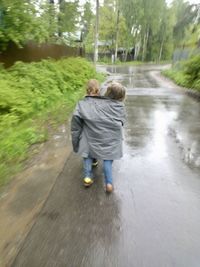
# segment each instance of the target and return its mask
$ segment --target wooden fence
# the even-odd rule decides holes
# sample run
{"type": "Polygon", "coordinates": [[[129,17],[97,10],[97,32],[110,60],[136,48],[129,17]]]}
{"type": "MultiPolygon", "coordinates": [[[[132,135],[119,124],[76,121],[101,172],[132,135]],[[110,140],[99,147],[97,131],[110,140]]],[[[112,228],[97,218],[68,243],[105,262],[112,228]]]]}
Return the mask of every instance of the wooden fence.
{"type": "Polygon", "coordinates": [[[23,48],[18,48],[14,43],[10,43],[8,46],[6,51],[4,51],[0,52],[0,63],[3,63],[6,68],[12,66],[16,61],[31,62],[35,61],[39,61],[43,59],[51,58],[55,59],[59,59],[63,57],[70,57],[83,56],[83,49],[80,47],[70,47],[65,45],[49,44],[43,44],[39,45],[32,42],[28,42],[23,48]]]}

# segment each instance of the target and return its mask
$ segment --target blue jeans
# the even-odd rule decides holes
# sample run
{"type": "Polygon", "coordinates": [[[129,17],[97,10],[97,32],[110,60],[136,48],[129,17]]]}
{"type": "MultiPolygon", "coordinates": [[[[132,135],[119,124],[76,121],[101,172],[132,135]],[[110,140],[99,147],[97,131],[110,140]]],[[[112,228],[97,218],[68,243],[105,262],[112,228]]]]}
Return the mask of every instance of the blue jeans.
{"type": "MultiPolygon", "coordinates": [[[[108,184],[108,183],[112,184],[112,179],[113,181],[112,174],[112,166],[113,160],[103,160],[103,170],[105,179],[105,183],[108,184]]],[[[84,173],[84,177],[89,177],[93,179],[93,175],[92,168],[93,159],[91,158],[83,158],[83,165],[84,173]]]]}

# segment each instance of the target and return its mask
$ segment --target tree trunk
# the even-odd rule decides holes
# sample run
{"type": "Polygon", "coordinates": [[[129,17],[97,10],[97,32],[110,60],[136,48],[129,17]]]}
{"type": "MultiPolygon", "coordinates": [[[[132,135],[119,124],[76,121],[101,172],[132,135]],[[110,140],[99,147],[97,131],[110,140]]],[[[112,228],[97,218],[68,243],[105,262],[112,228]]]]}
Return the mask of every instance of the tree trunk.
{"type": "Polygon", "coordinates": [[[63,0],[59,0],[58,3],[59,12],[58,17],[58,36],[61,37],[62,37],[62,30],[61,29],[62,25],[60,24],[62,24],[61,20],[60,15],[62,11],[62,6],[61,8],[63,0]]]}
{"type": "Polygon", "coordinates": [[[143,44],[142,57],[142,61],[144,61],[146,48],[146,34],[145,32],[143,40],[143,44]]]}
{"type": "Polygon", "coordinates": [[[118,42],[119,28],[119,16],[120,12],[118,8],[117,12],[117,16],[116,27],[116,33],[115,48],[115,62],[117,59],[118,46],[118,42]]]}
{"type": "Polygon", "coordinates": [[[164,36],[162,39],[159,55],[159,57],[158,61],[160,62],[162,55],[163,48],[164,40],[164,36]]]}
{"type": "Polygon", "coordinates": [[[98,60],[98,46],[99,30],[99,0],[96,0],[96,16],[95,31],[95,39],[94,54],[94,64],[96,64],[98,60]]]}
{"type": "Polygon", "coordinates": [[[149,27],[148,25],[147,30],[144,35],[143,46],[142,61],[144,61],[146,57],[146,51],[148,42],[149,34],[149,27]]]}
{"type": "Polygon", "coordinates": [[[135,45],[135,51],[134,60],[138,60],[138,56],[140,52],[141,46],[141,41],[138,41],[135,45]]]}
{"type": "Polygon", "coordinates": [[[134,60],[137,60],[138,58],[139,52],[140,54],[141,44],[141,39],[138,33],[138,28],[136,33],[134,46],[135,50],[134,56],[134,60]]]}

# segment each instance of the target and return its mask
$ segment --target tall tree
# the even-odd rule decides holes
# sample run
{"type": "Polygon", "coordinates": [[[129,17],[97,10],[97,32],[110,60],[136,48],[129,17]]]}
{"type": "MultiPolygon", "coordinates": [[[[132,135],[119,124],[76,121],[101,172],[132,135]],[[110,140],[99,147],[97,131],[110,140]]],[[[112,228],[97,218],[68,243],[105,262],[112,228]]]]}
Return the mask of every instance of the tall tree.
{"type": "Polygon", "coordinates": [[[138,47],[140,51],[141,59],[144,60],[150,60],[152,57],[152,44],[155,37],[159,30],[162,18],[163,10],[166,7],[165,0],[131,0],[127,1],[125,0],[121,0],[121,8],[125,18],[126,18],[127,28],[128,26],[129,35],[131,36],[130,41],[132,42],[132,46],[138,47]]]}
{"type": "Polygon", "coordinates": [[[99,31],[100,39],[105,41],[111,43],[111,47],[114,51],[116,47],[116,38],[118,44],[123,46],[123,43],[125,39],[126,31],[127,31],[124,17],[123,17],[116,5],[116,1],[112,1],[112,4],[110,3],[105,5],[101,7],[100,8],[100,20],[99,31]]]}
{"type": "MultiPolygon", "coordinates": [[[[104,5],[99,7],[99,39],[104,46],[100,46],[101,52],[102,52],[106,50],[112,50],[112,54],[113,53],[115,52],[116,44],[116,36],[117,16],[116,1],[110,0],[105,0],[104,5]]],[[[127,39],[127,32],[125,20],[121,13],[117,13],[119,14],[118,20],[119,18],[118,25],[118,46],[124,46],[127,39]]],[[[93,19],[91,25],[87,38],[86,43],[88,51],[92,51],[92,44],[94,41],[95,32],[95,28],[92,26],[96,23],[93,19]]]]}
{"type": "Polygon", "coordinates": [[[119,31],[119,18],[120,14],[119,7],[117,4],[117,11],[116,26],[116,32],[115,47],[115,61],[117,58],[118,49],[118,45],[119,31]]]}
{"type": "Polygon", "coordinates": [[[141,0],[130,0],[128,1],[124,0],[120,0],[120,9],[126,21],[127,29],[127,47],[131,47],[136,45],[136,44],[140,42],[141,31],[142,25],[143,11],[141,7],[141,0]]]}
{"type": "Polygon", "coordinates": [[[90,2],[88,1],[87,0],[83,7],[83,13],[81,17],[81,21],[80,24],[82,32],[82,37],[83,41],[84,41],[89,31],[91,24],[92,19],[94,15],[92,11],[92,7],[90,2]]]}
{"type": "Polygon", "coordinates": [[[47,27],[46,29],[46,24],[41,23],[42,19],[39,12],[36,8],[36,0],[29,1],[25,0],[17,1],[19,0],[1,0],[0,5],[1,14],[0,33],[0,42],[1,50],[4,46],[4,49],[10,40],[19,46],[22,46],[25,41],[30,40],[36,40],[37,42],[41,42],[49,38],[49,33],[47,27]]]}
{"type": "Polygon", "coordinates": [[[76,30],[79,16],[80,15],[78,9],[79,5],[79,1],[77,0],[76,0],[73,2],[61,0],[59,0],[59,5],[58,24],[58,34],[60,37],[62,36],[64,32],[71,33],[75,31],[76,30]]]}
{"type": "Polygon", "coordinates": [[[99,0],[96,0],[96,14],[95,29],[95,38],[94,53],[94,63],[95,65],[98,60],[98,48],[99,32],[99,0]]]}
{"type": "Polygon", "coordinates": [[[176,22],[173,29],[174,44],[175,46],[179,46],[184,44],[184,40],[186,33],[187,30],[193,22],[194,25],[195,21],[195,20],[198,15],[199,9],[198,5],[193,5],[183,1],[184,0],[174,0],[172,4],[173,4],[173,8],[175,13],[176,21],[176,22]]]}
{"type": "Polygon", "coordinates": [[[38,8],[40,11],[40,19],[42,24],[47,30],[50,38],[55,36],[55,35],[57,31],[57,14],[55,2],[54,0],[49,0],[45,1],[41,1],[39,5],[38,3],[38,8]]]}

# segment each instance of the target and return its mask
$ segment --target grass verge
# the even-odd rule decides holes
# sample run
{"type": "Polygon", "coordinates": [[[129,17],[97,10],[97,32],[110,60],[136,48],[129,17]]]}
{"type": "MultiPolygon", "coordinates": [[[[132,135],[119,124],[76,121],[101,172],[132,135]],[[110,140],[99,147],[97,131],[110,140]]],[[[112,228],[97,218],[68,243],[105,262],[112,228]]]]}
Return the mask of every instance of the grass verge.
{"type": "Polygon", "coordinates": [[[162,74],[171,79],[177,84],[184,87],[191,89],[193,89],[199,92],[200,92],[200,55],[195,55],[188,59],[188,60],[180,62],[176,65],[171,68],[171,69],[163,71],[162,74]]]}
{"type": "Polygon", "coordinates": [[[0,105],[0,186],[5,184],[18,172],[22,169],[24,162],[30,155],[29,151],[31,146],[34,144],[48,140],[49,128],[54,129],[60,124],[64,122],[72,111],[77,100],[83,96],[85,90],[84,87],[87,80],[91,78],[102,79],[101,75],[97,74],[93,66],[85,60],[81,58],[70,58],[57,61],[51,60],[45,60],[35,63],[25,63],[19,62],[6,71],[2,66],[0,72],[0,95],[1,93],[0,105]]]}

